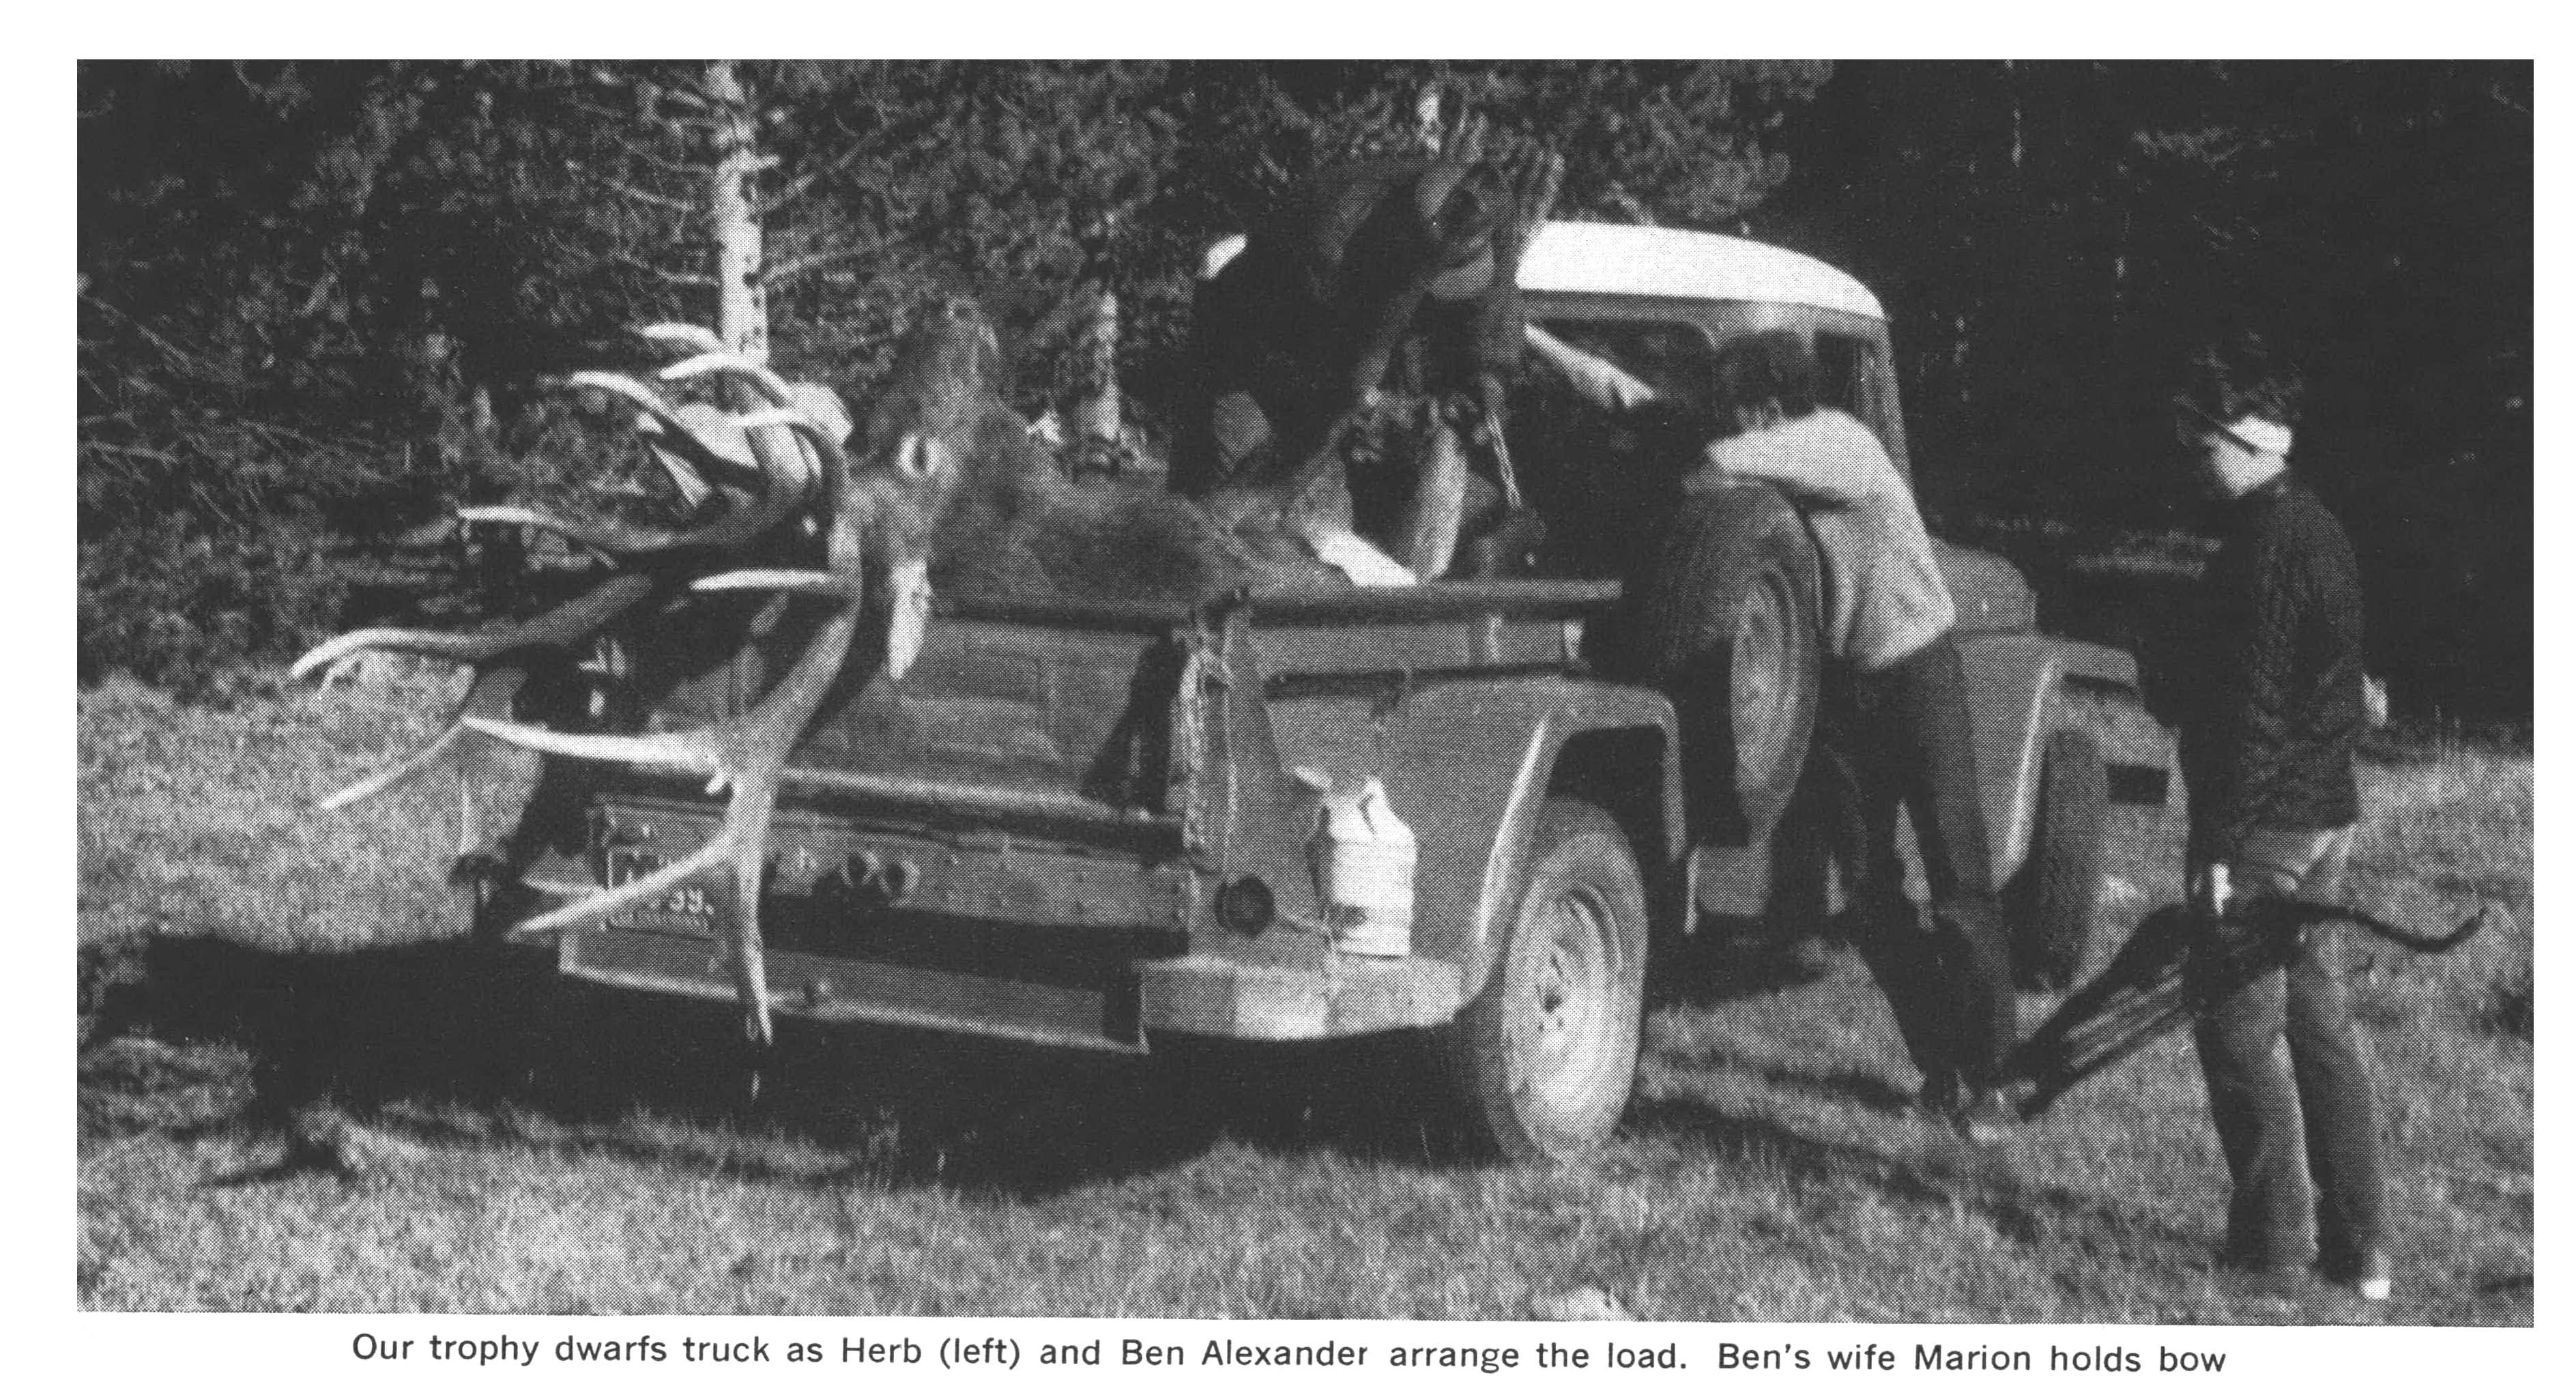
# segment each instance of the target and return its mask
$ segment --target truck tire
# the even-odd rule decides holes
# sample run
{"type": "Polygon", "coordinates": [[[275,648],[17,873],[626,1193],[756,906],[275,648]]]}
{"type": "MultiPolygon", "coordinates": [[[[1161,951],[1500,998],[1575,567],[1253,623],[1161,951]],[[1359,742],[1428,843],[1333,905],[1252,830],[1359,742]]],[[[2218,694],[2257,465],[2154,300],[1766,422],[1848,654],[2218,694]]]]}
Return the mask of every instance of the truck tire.
{"type": "Polygon", "coordinates": [[[1813,544],[1795,510],[1777,492],[1761,486],[1732,485],[1688,496],[1642,589],[1634,630],[1635,659],[1646,682],[1671,698],[1678,718],[1693,841],[1749,844],[1767,833],[1791,798],[1801,773],[1816,714],[1821,646],[1818,570],[1813,544]]]}
{"type": "Polygon", "coordinates": [[[1634,854],[1618,824],[1601,809],[1584,801],[1553,797],[1541,808],[1518,898],[1484,989],[1434,1039],[1469,1134],[1480,1149],[1515,1163],[1565,1163],[1592,1154],[1610,1137],[1629,1100],[1637,1061],[1648,932],[1648,904],[1634,854]]]}
{"type": "Polygon", "coordinates": [[[2029,854],[2014,884],[2012,928],[2015,978],[2025,988],[2059,990],[2071,983],[2081,968],[2091,941],[2093,916],[2099,896],[2103,829],[2108,800],[2107,771],[2095,740],[2085,732],[2061,731],[2051,734],[2044,751],[2029,854]]]}

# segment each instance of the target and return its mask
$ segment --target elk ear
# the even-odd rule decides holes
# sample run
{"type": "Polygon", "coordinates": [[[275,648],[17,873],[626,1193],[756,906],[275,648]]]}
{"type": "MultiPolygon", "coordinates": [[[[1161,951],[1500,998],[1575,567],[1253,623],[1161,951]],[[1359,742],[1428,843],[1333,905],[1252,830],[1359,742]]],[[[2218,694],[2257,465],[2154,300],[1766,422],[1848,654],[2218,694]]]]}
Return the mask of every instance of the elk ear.
{"type": "Polygon", "coordinates": [[[947,463],[948,449],[935,438],[914,432],[904,437],[895,455],[899,472],[908,479],[923,480],[938,472],[947,463]]]}

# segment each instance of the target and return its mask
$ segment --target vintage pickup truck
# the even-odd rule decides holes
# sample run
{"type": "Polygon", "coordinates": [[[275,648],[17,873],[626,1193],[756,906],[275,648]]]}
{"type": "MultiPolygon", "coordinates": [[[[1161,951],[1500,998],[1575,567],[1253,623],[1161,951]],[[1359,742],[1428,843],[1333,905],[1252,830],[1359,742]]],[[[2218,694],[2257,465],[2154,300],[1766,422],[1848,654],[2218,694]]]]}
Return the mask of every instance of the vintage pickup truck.
{"type": "MultiPolygon", "coordinates": [[[[1136,1054],[1174,1035],[1296,1041],[1402,1030],[1432,1035],[1467,1125],[1506,1158],[1579,1157],[1612,1133],[1631,1091],[1650,941],[1689,936],[1706,914],[1811,917],[1817,839],[1783,816],[1806,771],[1819,653],[1815,563],[1797,513],[1765,489],[1730,489],[1679,504],[1655,493],[1661,443],[1578,408],[1533,373],[1511,418],[1521,477],[1556,540],[1536,575],[1260,593],[1199,605],[1034,605],[939,615],[903,681],[872,680],[826,705],[790,758],[770,834],[766,975],[771,1011],[1136,1054]],[[1353,942],[1317,840],[1322,802],[1373,777],[1412,836],[1411,908],[1394,954],[1353,942]]],[[[1998,873],[2014,885],[2034,962],[2066,961],[2090,917],[2105,796],[2161,800],[2170,743],[2140,709],[2129,656],[2037,633],[2031,590],[1998,558],[1950,548],[1998,873]]],[[[1533,321],[1680,390],[1728,336],[1783,325],[1812,336],[1836,401],[1876,428],[1899,463],[1908,460],[1883,311],[1860,283],[1816,261],[1740,239],[1670,230],[1555,222],[1537,237],[1521,275],[1533,321]]],[[[616,769],[589,790],[585,845],[528,868],[525,886],[549,900],[642,876],[704,842],[723,814],[694,780],[616,769]]],[[[687,885],[655,903],[558,936],[560,971],[607,986],[728,1000],[737,994],[705,895],[687,885]]],[[[726,718],[794,652],[784,637],[756,641],[671,690],[652,723],[670,729],[726,718]]]]}

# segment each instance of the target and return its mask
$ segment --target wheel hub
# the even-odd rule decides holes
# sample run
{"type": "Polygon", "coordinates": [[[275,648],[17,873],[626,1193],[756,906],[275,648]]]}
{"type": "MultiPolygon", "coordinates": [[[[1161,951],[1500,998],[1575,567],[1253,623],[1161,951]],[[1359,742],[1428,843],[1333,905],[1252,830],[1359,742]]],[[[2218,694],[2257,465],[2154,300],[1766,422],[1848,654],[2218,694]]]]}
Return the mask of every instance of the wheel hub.
{"type": "Polygon", "coordinates": [[[1584,898],[1569,892],[1548,908],[1546,940],[1531,990],[1533,1045],[1531,1078],[1538,1079],[1569,1071],[1581,1072],[1588,1043],[1601,1019],[1603,1003],[1610,994],[1610,969],[1606,952],[1607,932],[1603,912],[1584,898]]]}

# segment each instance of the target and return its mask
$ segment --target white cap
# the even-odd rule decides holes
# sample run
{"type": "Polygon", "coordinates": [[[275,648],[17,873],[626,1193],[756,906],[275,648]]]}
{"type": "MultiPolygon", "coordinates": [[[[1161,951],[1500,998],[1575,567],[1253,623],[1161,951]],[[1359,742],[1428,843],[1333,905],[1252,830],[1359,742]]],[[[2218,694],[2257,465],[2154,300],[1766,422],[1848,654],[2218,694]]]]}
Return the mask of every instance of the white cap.
{"type": "Polygon", "coordinates": [[[2286,456],[2291,448],[2293,434],[2290,427],[2260,416],[2247,414],[2228,426],[2226,430],[2249,447],[2270,455],[2286,456]]]}

